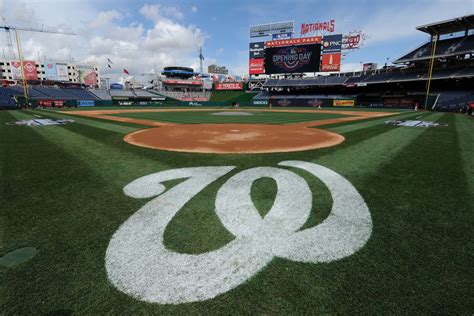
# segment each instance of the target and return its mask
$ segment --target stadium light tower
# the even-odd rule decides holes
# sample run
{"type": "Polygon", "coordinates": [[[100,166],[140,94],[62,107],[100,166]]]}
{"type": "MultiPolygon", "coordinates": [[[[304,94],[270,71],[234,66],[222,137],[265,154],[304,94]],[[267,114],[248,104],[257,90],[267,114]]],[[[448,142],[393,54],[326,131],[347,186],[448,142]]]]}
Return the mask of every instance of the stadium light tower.
{"type": "Polygon", "coordinates": [[[19,31],[23,31],[43,33],[47,33],[69,35],[77,35],[72,32],[63,31],[59,30],[47,29],[43,26],[40,28],[25,27],[9,25],[6,21],[4,17],[2,16],[3,23],[0,28],[5,30],[7,39],[7,43],[10,55],[15,59],[16,59],[14,52],[12,40],[10,30],[15,31],[18,56],[20,63],[22,77],[22,81],[24,90],[25,104],[28,105],[28,87],[27,82],[25,76],[23,64],[23,57],[20,38],[19,31]]]}
{"type": "Polygon", "coordinates": [[[203,71],[203,63],[204,57],[202,53],[202,46],[199,47],[199,51],[200,67],[200,72],[202,75],[203,71]]]}

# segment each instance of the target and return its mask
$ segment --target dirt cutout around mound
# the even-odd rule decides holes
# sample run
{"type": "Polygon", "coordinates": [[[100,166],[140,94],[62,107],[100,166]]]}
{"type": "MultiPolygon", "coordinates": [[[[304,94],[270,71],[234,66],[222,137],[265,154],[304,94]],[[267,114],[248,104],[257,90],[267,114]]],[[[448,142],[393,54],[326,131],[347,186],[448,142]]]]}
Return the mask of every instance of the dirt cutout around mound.
{"type": "MultiPolygon", "coordinates": [[[[270,153],[299,151],[316,149],[334,146],[343,142],[345,137],[336,133],[311,127],[392,115],[399,113],[320,110],[291,110],[287,109],[269,110],[246,110],[246,112],[287,112],[310,113],[329,113],[347,115],[347,117],[280,125],[266,124],[177,124],[114,116],[109,115],[118,114],[149,112],[183,112],[187,111],[206,112],[215,112],[215,109],[129,109],[125,110],[96,110],[67,112],[70,114],[116,121],[132,123],[154,127],[133,132],[125,136],[124,140],[131,144],[143,147],[170,151],[200,153],[238,154],[270,153]]],[[[234,111],[230,109],[221,111],[234,111]]]]}

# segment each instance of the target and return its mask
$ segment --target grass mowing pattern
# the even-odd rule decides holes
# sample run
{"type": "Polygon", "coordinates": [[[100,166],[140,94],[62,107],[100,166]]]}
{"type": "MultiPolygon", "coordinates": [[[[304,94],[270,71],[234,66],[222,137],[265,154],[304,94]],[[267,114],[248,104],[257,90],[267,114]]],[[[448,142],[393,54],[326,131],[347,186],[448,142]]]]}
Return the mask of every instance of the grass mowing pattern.
{"type": "MultiPolygon", "coordinates": [[[[474,219],[472,200],[474,189],[472,157],[473,148],[472,133],[474,121],[459,115],[430,113],[424,119],[447,123],[448,127],[436,128],[391,127],[380,121],[374,124],[368,122],[343,132],[346,141],[338,146],[313,151],[260,155],[214,155],[165,152],[132,146],[121,141],[126,130],[103,128],[90,118],[65,126],[30,127],[5,125],[13,120],[31,118],[33,112],[0,112],[1,197],[3,237],[0,255],[21,247],[32,246],[38,249],[38,255],[27,263],[0,271],[3,283],[0,308],[5,314],[44,314],[63,310],[79,314],[110,314],[265,313],[327,313],[336,314],[413,313],[470,314],[474,308],[472,279],[474,256],[472,244],[474,219]],[[241,286],[212,300],[176,306],[146,304],[124,295],[108,283],[104,267],[105,251],[111,236],[122,223],[147,201],[129,198],[122,193],[123,186],[141,176],[162,170],[181,167],[235,165],[237,169],[227,176],[252,167],[275,166],[282,160],[311,161],[329,167],[347,178],[361,193],[370,209],[374,223],[374,232],[367,245],[353,256],[327,264],[305,264],[276,258],[257,275],[241,286]]],[[[168,247],[179,251],[197,253],[217,248],[233,237],[219,223],[213,210],[214,196],[221,183],[216,182],[190,201],[177,215],[166,231],[165,242],[168,247]]],[[[326,217],[332,201],[318,180],[294,169],[308,181],[313,193],[313,211],[305,227],[312,227],[326,217]]],[[[262,213],[272,204],[274,188],[263,179],[253,184],[251,195],[262,213]]]]}
{"type": "MultiPolygon", "coordinates": [[[[210,123],[215,124],[236,123],[253,124],[257,123],[264,124],[287,124],[336,118],[345,117],[348,115],[335,114],[322,112],[317,113],[273,112],[249,112],[254,115],[238,116],[231,116],[213,115],[213,113],[218,113],[219,111],[213,112],[150,112],[113,114],[113,116],[141,119],[182,124],[191,124],[210,123]]],[[[246,111],[243,109],[239,110],[239,112],[246,111]]]]}

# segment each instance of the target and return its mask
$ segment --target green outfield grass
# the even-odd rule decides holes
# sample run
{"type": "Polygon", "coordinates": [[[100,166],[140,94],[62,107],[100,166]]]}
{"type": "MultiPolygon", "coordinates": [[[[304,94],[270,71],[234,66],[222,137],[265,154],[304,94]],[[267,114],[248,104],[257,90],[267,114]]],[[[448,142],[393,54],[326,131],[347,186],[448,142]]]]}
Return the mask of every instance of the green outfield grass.
{"type": "MultiPolygon", "coordinates": [[[[175,106],[170,106],[160,105],[158,106],[106,106],[84,107],[72,107],[70,108],[66,107],[52,110],[52,109],[45,111],[58,111],[62,112],[75,111],[79,110],[82,111],[110,110],[137,109],[178,109],[176,108],[185,109],[231,109],[236,109],[231,106],[192,106],[194,107],[182,106],[179,107],[175,106]]],[[[360,111],[369,112],[373,111],[378,112],[411,112],[412,110],[407,109],[385,108],[376,108],[342,107],[324,107],[323,109],[346,111],[360,111]]],[[[280,110],[284,111],[289,109],[302,110],[308,110],[312,109],[308,107],[292,107],[291,108],[277,107],[273,107],[272,111],[276,111],[280,110]]],[[[264,110],[268,109],[268,106],[242,106],[238,109],[243,111],[247,109],[260,110],[264,110]]],[[[313,109],[317,112],[319,110],[313,109]]]]}
{"type": "MultiPolygon", "coordinates": [[[[422,116],[423,120],[445,123],[448,127],[430,128],[393,127],[385,124],[387,117],[330,125],[322,127],[341,134],[347,139],[338,146],[317,150],[289,153],[242,155],[225,155],[174,153],[133,146],[123,141],[123,136],[142,127],[132,124],[68,115],[64,112],[38,111],[0,111],[0,197],[0,256],[22,247],[35,247],[39,253],[29,261],[13,267],[0,266],[1,283],[0,310],[5,315],[56,314],[396,314],[470,314],[474,311],[474,120],[462,115],[425,112],[420,113],[406,112],[387,119],[413,119],[422,116]],[[108,281],[105,265],[106,251],[112,236],[123,223],[149,200],[130,198],[123,193],[124,186],[141,176],[176,168],[210,166],[237,166],[234,170],[211,184],[187,203],[170,222],[164,234],[164,243],[168,249],[181,253],[198,254],[221,248],[235,238],[221,223],[214,210],[217,190],[232,176],[249,168],[266,166],[275,167],[283,160],[297,160],[316,163],[331,169],[344,177],[360,192],[370,211],[373,223],[372,235],[364,247],[348,257],[327,263],[305,263],[275,258],[258,273],[236,288],[209,300],[177,305],[165,305],[145,303],[121,292],[108,281]],[[44,118],[73,118],[76,122],[68,125],[32,127],[6,125],[12,121],[36,118],[35,114],[44,118]]],[[[225,119],[277,124],[336,117],[332,114],[280,113],[264,113],[253,116],[229,117],[184,112],[180,113],[136,113],[125,116],[180,123],[217,122],[225,119]]],[[[299,169],[284,167],[305,179],[313,194],[311,213],[301,230],[318,225],[328,216],[332,206],[331,194],[321,180],[299,169]]],[[[261,178],[251,186],[251,197],[263,217],[273,204],[277,188],[273,179],[261,178]]],[[[177,186],[182,180],[165,182],[166,189],[177,186]]]]}
{"type": "Polygon", "coordinates": [[[111,116],[118,116],[123,117],[175,123],[186,124],[215,123],[223,124],[228,123],[238,123],[253,124],[257,123],[274,124],[286,124],[320,120],[344,117],[348,117],[346,115],[320,112],[310,113],[280,112],[254,112],[256,111],[245,112],[245,109],[238,109],[233,112],[240,112],[251,113],[251,115],[216,115],[216,113],[222,113],[222,111],[189,112],[147,112],[115,114],[111,116]]]}

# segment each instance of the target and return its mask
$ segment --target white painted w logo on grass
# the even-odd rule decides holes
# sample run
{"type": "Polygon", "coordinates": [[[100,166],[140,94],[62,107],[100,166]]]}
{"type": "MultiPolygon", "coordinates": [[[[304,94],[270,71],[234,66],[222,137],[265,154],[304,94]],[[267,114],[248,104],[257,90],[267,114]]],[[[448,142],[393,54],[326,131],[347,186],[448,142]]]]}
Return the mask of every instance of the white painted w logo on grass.
{"type": "Polygon", "coordinates": [[[157,197],[147,203],[124,223],[112,237],[106,253],[106,267],[109,279],[120,290],[140,300],[164,304],[175,304],[206,300],[235,288],[257,273],[276,256],[296,261],[316,263],[333,261],[350,255],[365,245],[371,234],[372,222],[369,211],[363,199],[351,183],[338,174],[320,165],[299,161],[284,161],[278,165],[303,169],[317,177],[328,187],[333,199],[333,206],[330,214],[322,223],[314,227],[299,231],[309,217],[312,204],[312,193],[305,180],[294,172],[281,168],[261,167],[245,170],[229,178],[218,191],[215,202],[216,212],[223,225],[234,235],[235,239],[219,249],[199,255],[183,254],[166,249],[163,243],[163,235],[168,224],[179,210],[193,197],[211,183],[233,170],[233,166],[184,168],[164,171],[142,177],[128,184],[124,189],[126,195],[136,198],[157,197]],[[252,182],[263,177],[275,179],[278,188],[273,206],[263,219],[255,207],[250,195],[252,182]],[[166,192],[162,182],[176,179],[187,179],[166,192]]]}

